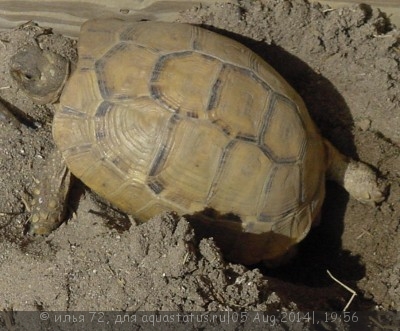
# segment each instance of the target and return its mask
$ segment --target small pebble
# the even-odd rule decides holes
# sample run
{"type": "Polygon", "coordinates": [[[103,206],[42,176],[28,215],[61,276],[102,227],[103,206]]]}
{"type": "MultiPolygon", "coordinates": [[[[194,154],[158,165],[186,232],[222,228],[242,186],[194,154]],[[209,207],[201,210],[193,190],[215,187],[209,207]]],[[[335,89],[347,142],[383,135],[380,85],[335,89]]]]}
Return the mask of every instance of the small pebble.
{"type": "Polygon", "coordinates": [[[366,131],[370,129],[371,125],[371,120],[367,119],[362,119],[364,120],[361,120],[357,122],[356,121],[356,126],[362,130],[362,131],[366,131]]]}

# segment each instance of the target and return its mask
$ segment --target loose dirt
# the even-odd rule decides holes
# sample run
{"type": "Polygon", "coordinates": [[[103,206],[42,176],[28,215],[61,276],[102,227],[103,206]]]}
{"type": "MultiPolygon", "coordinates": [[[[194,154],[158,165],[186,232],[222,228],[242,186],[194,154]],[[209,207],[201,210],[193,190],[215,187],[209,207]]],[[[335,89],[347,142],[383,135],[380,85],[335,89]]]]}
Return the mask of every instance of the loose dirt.
{"type": "MultiPolygon", "coordinates": [[[[231,37],[245,44],[274,66],[303,97],[311,114],[323,133],[344,153],[373,165],[389,186],[387,200],[377,207],[359,204],[334,184],[329,184],[321,222],[300,245],[298,255],[286,266],[271,270],[259,265],[248,268],[226,262],[212,240],[197,238],[188,222],[173,215],[161,215],[140,226],[125,215],[115,212],[81,185],[74,188],[70,219],[47,238],[28,238],[24,233],[24,226],[29,218],[29,201],[35,179],[43,175],[43,168],[52,147],[51,128],[52,106],[36,106],[20,91],[10,77],[8,69],[9,58],[23,45],[31,40],[36,30],[32,25],[0,34],[0,97],[24,123],[20,125],[12,118],[0,118],[0,307],[4,309],[25,310],[218,310],[234,309],[261,310],[284,308],[295,309],[342,310],[352,295],[328,276],[327,271],[356,291],[357,296],[350,306],[351,310],[400,310],[400,184],[400,80],[399,71],[400,51],[397,31],[383,14],[365,5],[333,10],[327,7],[300,1],[242,1],[240,6],[228,4],[194,8],[182,14],[180,21],[198,24],[231,37]]],[[[75,60],[74,41],[51,34],[38,37],[43,45],[75,60]]]]}

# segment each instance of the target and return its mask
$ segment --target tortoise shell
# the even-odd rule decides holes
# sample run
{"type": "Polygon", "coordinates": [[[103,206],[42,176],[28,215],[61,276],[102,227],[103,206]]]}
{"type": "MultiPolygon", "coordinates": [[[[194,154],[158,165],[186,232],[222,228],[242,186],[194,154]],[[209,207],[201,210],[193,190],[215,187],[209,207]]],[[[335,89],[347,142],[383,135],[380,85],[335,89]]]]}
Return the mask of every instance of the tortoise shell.
{"type": "Polygon", "coordinates": [[[253,246],[247,239],[261,238],[263,243],[254,245],[252,254],[240,262],[249,262],[278,256],[305,236],[319,213],[323,199],[326,166],[323,142],[300,97],[277,72],[253,52],[236,41],[195,26],[177,23],[149,22],[127,22],[114,19],[87,21],[82,27],[78,47],[79,61],[63,92],[53,126],[54,139],[72,173],[93,190],[124,211],[143,221],[164,211],[174,211],[182,215],[199,215],[206,210],[213,210],[218,217],[210,218],[204,217],[205,222],[228,238],[230,245],[227,250],[246,250],[241,245],[253,246]]]}

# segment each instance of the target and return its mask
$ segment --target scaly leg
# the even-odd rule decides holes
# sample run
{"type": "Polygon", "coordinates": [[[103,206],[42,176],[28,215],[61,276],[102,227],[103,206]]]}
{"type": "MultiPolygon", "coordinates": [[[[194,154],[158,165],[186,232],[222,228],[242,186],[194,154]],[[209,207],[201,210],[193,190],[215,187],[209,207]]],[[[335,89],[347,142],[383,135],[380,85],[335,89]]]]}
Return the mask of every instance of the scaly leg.
{"type": "MultiPolygon", "coordinates": [[[[64,220],[66,209],[66,202],[73,178],[64,161],[59,151],[54,150],[49,159],[41,174],[41,178],[36,180],[36,186],[33,191],[34,197],[30,206],[32,213],[30,219],[29,233],[41,235],[49,234],[53,230],[58,227],[60,223],[64,220]]],[[[16,127],[20,126],[21,122],[8,108],[0,99],[0,121],[8,122],[16,127]]]]}
{"type": "Polygon", "coordinates": [[[48,234],[58,226],[64,219],[66,211],[67,200],[73,177],[66,165],[59,151],[55,150],[50,156],[48,162],[42,172],[43,177],[36,181],[37,186],[34,190],[34,198],[32,202],[32,213],[30,221],[29,233],[34,234],[43,235],[48,234]]]}
{"type": "Polygon", "coordinates": [[[360,201],[366,203],[375,202],[373,203],[378,203],[384,200],[384,195],[378,185],[375,172],[365,163],[359,162],[347,157],[342,154],[328,141],[324,139],[328,158],[327,179],[332,180],[336,182],[347,190],[351,196],[360,201]]]}

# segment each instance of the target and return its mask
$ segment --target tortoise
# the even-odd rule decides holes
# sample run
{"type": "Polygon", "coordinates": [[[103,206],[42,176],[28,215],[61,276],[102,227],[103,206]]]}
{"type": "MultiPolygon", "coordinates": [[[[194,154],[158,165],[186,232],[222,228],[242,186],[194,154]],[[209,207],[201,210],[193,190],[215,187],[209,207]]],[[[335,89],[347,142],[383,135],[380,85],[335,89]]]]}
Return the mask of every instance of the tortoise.
{"type": "Polygon", "coordinates": [[[57,103],[53,124],[53,135],[57,148],[50,160],[45,175],[36,191],[31,218],[30,233],[47,235],[62,222],[71,179],[75,176],[95,192],[123,211],[143,221],[163,212],[171,211],[187,216],[213,236],[228,260],[248,264],[264,261],[277,261],[306,236],[312,225],[318,221],[325,193],[325,178],[339,183],[355,198],[363,202],[381,202],[384,196],[378,186],[374,171],[367,165],[344,156],[323,137],[312,120],[302,99],[282,77],[260,57],[240,43],[200,27],[181,23],[123,21],[118,19],[96,19],[85,22],[81,28],[78,47],[79,62],[72,70],[67,60],[36,45],[23,47],[11,59],[10,72],[21,88],[38,103],[57,103]]]}

